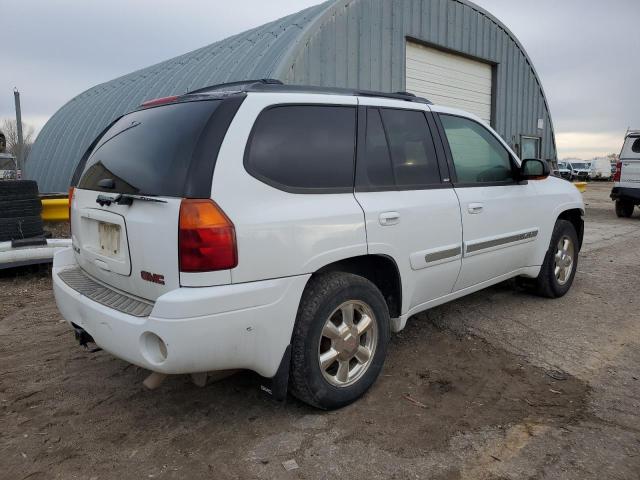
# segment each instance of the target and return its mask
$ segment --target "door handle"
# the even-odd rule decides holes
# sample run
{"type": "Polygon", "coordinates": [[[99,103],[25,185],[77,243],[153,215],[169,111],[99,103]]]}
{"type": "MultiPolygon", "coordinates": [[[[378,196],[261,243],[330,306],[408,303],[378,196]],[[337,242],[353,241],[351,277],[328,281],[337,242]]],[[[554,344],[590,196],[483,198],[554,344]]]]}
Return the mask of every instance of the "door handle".
{"type": "Polygon", "coordinates": [[[468,213],[471,214],[478,214],[482,212],[485,206],[481,203],[471,203],[469,204],[468,205],[468,213]]]}
{"type": "Polygon", "coordinates": [[[400,214],[397,212],[385,212],[380,214],[379,221],[380,225],[385,226],[392,226],[398,224],[400,220],[400,214]]]}

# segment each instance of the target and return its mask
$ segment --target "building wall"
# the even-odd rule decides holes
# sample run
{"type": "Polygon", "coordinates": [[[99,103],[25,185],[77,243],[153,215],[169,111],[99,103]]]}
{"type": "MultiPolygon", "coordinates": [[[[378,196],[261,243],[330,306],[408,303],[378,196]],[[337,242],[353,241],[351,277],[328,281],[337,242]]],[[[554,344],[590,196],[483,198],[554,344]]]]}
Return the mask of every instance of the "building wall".
{"type": "Polygon", "coordinates": [[[543,91],[531,62],[513,35],[493,17],[475,5],[459,0],[344,0],[339,2],[311,27],[305,41],[301,42],[293,60],[280,75],[289,83],[369,89],[387,91],[405,91],[405,46],[408,39],[470,56],[493,64],[495,81],[493,126],[513,148],[520,143],[520,135],[542,136],[541,150],[543,158],[556,159],[556,151],[553,127],[543,91]],[[544,119],[544,130],[538,130],[538,119],[544,119]]]}
{"type": "Polygon", "coordinates": [[[180,56],[117,78],[91,88],[72,99],[58,110],[42,129],[35,142],[26,166],[26,176],[38,181],[41,192],[66,192],[76,166],[93,140],[114,120],[137,107],[145,100],[179,94],[212,85],[240,80],[271,77],[276,66],[287,53],[309,23],[316,19],[332,2],[321,4],[228,38],[180,56]]]}
{"type": "Polygon", "coordinates": [[[484,60],[495,65],[495,103],[494,127],[512,146],[519,142],[519,134],[543,137],[542,156],[552,159],[556,157],[552,125],[543,91],[527,55],[506,27],[488,13],[465,0],[330,0],[321,4],[194,51],[96,86],[82,93],[63,106],[47,123],[36,140],[26,166],[26,177],[38,180],[42,192],[66,191],[76,165],[95,137],[115,119],[148,99],[177,94],[220,83],[257,78],[277,78],[290,83],[394,91],[405,91],[405,43],[408,38],[484,60]],[[537,118],[545,119],[543,132],[537,129],[537,118]]]}

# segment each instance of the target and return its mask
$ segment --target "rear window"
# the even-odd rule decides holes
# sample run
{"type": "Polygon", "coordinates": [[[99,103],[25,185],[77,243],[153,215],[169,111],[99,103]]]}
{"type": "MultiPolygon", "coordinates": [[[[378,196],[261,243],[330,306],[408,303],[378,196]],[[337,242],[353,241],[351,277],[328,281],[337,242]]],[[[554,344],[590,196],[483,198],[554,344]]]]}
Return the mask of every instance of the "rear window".
{"type": "Polygon", "coordinates": [[[245,167],[252,176],[276,188],[295,193],[337,193],[353,191],[356,118],[356,111],[355,107],[303,105],[276,106],[262,112],[256,121],[245,155],[245,167]]]}
{"type": "Polygon", "coordinates": [[[217,156],[216,140],[211,137],[225,137],[215,130],[228,127],[228,122],[216,122],[215,113],[222,102],[217,100],[178,103],[134,112],[124,116],[110,127],[100,139],[87,159],[85,168],[79,183],[79,188],[99,191],[174,197],[191,196],[209,197],[214,163],[217,156]],[[115,188],[107,188],[99,184],[103,179],[115,182],[115,188]],[[203,162],[205,166],[205,178],[201,178],[203,162]]]}

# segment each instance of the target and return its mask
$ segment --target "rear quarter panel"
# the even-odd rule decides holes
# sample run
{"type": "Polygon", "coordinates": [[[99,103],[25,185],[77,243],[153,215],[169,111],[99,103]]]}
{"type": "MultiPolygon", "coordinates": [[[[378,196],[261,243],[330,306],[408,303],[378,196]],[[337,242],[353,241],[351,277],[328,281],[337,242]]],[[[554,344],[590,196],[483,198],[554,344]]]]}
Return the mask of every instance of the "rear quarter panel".
{"type": "Polygon", "coordinates": [[[231,273],[233,283],[246,282],[312,273],[326,265],[346,258],[367,254],[367,249],[364,214],[352,193],[340,194],[295,194],[281,191],[254,178],[245,169],[243,164],[245,148],[255,121],[260,112],[269,106],[277,104],[313,104],[358,105],[354,97],[318,95],[263,94],[257,95],[249,94],[230,127],[219,154],[213,180],[212,197],[220,206],[235,225],[237,238],[239,264],[231,273]]]}

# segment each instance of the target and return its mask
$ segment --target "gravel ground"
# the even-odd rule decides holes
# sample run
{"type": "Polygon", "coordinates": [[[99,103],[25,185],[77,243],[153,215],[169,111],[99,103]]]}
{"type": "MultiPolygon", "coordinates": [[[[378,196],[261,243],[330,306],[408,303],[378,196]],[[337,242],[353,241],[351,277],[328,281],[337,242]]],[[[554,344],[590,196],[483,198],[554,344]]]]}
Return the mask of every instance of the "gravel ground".
{"type": "Polygon", "coordinates": [[[549,301],[521,292],[510,281],[412,318],[406,330],[393,337],[387,364],[375,387],[358,403],[336,412],[319,412],[292,399],[278,405],[260,392],[258,377],[245,372],[199,390],[184,377],[171,377],[158,391],[146,392],[141,384],[147,373],[101,352],[91,354],[79,348],[54,305],[48,269],[23,269],[0,273],[0,479],[204,478],[221,479],[277,478],[284,479],[364,478],[485,479],[640,479],[640,301],[636,293],[640,276],[640,216],[618,220],[607,197],[611,184],[591,184],[585,196],[588,206],[585,244],[574,289],[563,299],[549,301]],[[287,472],[282,464],[294,459],[299,468],[287,472]]]}

